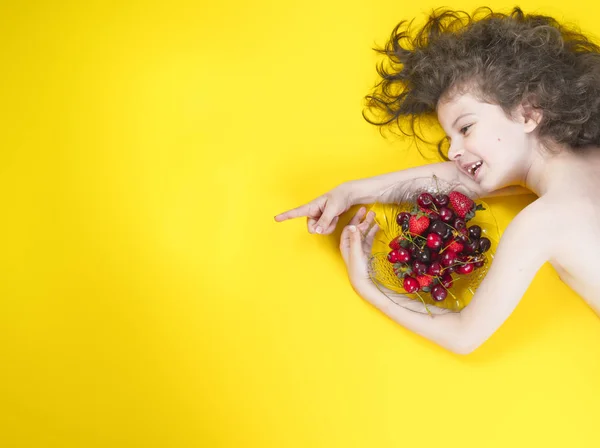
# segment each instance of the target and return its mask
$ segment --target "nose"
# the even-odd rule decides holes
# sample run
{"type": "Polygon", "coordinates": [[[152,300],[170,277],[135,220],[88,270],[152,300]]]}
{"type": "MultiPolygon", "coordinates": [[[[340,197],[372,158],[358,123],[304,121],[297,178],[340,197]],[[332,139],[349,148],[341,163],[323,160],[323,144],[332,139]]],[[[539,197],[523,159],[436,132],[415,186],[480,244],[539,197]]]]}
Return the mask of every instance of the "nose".
{"type": "Polygon", "coordinates": [[[456,160],[463,155],[464,151],[464,149],[456,143],[452,142],[449,148],[448,152],[448,156],[449,160],[454,161],[456,160]]]}

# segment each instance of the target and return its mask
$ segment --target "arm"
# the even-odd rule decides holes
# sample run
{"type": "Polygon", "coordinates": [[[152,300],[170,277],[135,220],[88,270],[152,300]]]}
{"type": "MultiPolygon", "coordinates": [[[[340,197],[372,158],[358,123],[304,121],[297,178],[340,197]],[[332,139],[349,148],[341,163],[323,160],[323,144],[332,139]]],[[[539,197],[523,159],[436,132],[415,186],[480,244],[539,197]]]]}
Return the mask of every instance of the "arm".
{"type": "Polygon", "coordinates": [[[454,162],[440,162],[402,170],[368,178],[351,181],[345,184],[351,184],[352,198],[352,204],[365,204],[377,202],[387,203],[394,202],[399,193],[395,191],[390,191],[391,187],[419,178],[430,178],[435,176],[449,183],[458,182],[475,193],[478,198],[484,197],[501,196],[532,193],[527,189],[519,186],[512,186],[491,192],[481,189],[479,184],[459,170],[454,162]]]}
{"type": "Polygon", "coordinates": [[[385,203],[399,202],[404,197],[408,190],[416,186],[413,182],[416,178],[429,184],[429,180],[434,175],[440,179],[450,183],[459,183],[463,185],[478,197],[529,193],[529,190],[519,187],[508,187],[491,193],[483,191],[477,183],[457,169],[456,164],[452,162],[444,162],[412,168],[368,178],[345,182],[328,192],[305,204],[276,215],[274,219],[278,222],[303,216],[307,216],[307,226],[309,233],[330,234],[334,231],[341,214],[356,204],[385,203]]]}
{"type": "Polygon", "coordinates": [[[468,354],[477,348],[493,334],[510,315],[521,299],[539,269],[550,257],[549,241],[551,233],[550,226],[544,223],[551,222],[545,207],[538,200],[529,206],[519,214],[505,231],[491,267],[481,284],[471,302],[462,312],[430,316],[413,312],[395,304],[372,283],[356,275],[356,260],[360,258],[358,246],[350,244],[349,272],[353,286],[357,293],[400,325],[428,339],[449,350],[459,354],[468,354]]]}

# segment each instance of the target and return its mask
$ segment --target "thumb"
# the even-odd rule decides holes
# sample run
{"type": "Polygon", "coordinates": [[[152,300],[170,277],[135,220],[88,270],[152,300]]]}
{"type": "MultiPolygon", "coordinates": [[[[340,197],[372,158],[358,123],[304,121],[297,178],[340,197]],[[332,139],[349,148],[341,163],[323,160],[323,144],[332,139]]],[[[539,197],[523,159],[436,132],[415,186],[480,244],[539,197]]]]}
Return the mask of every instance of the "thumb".
{"type": "Polygon", "coordinates": [[[324,232],[331,224],[333,220],[337,217],[336,208],[328,203],[325,208],[321,216],[316,224],[315,229],[316,233],[320,234],[324,232]]]}
{"type": "Polygon", "coordinates": [[[349,226],[350,236],[350,263],[353,264],[360,261],[364,258],[364,254],[363,250],[360,230],[354,225],[349,226]]]}

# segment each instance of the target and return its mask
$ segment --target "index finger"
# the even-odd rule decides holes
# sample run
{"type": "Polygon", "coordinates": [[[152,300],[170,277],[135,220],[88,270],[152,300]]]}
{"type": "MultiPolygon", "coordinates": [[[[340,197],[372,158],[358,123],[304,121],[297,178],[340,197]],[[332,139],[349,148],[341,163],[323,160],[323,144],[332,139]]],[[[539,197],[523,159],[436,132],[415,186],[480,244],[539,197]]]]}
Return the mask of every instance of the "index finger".
{"type": "Polygon", "coordinates": [[[275,221],[280,222],[290,219],[299,217],[304,216],[308,216],[309,212],[309,203],[295,208],[282,213],[275,216],[275,221]]]}

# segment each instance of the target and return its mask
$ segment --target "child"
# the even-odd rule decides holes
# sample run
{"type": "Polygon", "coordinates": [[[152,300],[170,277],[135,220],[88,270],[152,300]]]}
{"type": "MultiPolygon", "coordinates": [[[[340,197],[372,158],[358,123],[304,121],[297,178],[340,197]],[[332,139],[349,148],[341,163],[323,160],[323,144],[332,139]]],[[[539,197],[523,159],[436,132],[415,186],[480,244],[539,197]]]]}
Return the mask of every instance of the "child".
{"type": "Polygon", "coordinates": [[[345,183],[304,205],[276,216],[276,222],[306,215],[309,233],[329,234],[333,232],[341,214],[354,205],[390,201],[385,192],[392,186],[416,178],[436,176],[450,182],[458,182],[481,197],[533,192],[539,197],[516,216],[504,233],[490,269],[467,307],[460,312],[430,316],[413,312],[393,303],[369,279],[367,267],[374,235],[378,231],[372,214],[361,208],[342,232],[340,247],[352,286],[358,294],[403,326],[456,353],[468,354],[482,344],[511,314],[541,266],[548,260],[565,282],[585,300],[596,313],[600,314],[600,204],[597,196],[600,188],[600,49],[581,34],[558,23],[550,17],[526,15],[517,7],[508,16],[479,8],[472,17],[465,13],[448,11],[433,13],[426,25],[411,38],[410,24],[402,22],[394,30],[390,41],[382,52],[388,56],[390,65],[377,70],[383,78],[372,95],[367,96],[369,112],[379,112],[378,120],[365,117],[369,122],[379,125],[400,124],[407,118],[412,130],[418,117],[436,114],[450,144],[448,154],[449,161],[345,183]]]}

